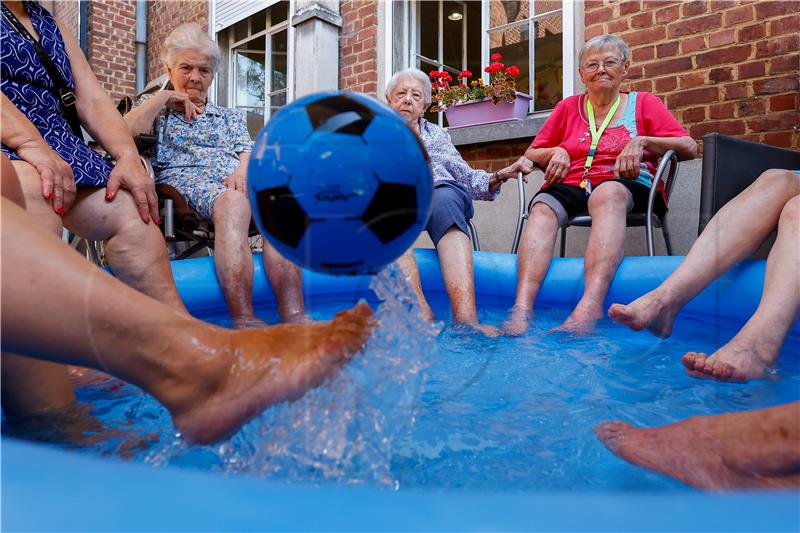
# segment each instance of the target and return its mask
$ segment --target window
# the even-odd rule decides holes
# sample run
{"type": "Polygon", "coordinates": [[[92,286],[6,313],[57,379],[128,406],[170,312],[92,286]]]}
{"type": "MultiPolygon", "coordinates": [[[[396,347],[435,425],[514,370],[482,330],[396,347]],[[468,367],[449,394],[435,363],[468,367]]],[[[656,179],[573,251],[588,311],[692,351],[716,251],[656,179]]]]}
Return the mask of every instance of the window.
{"type": "MultiPolygon", "coordinates": [[[[491,54],[502,53],[505,65],[515,64],[520,70],[516,90],[533,95],[530,112],[548,111],[565,96],[572,94],[572,59],[567,62],[568,79],[564,79],[565,65],[564,58],[571,58],[574,45],[570,38],[564,39],[564,20],[570,24],[566,34],[572,36],[570,20],[573,8],[571,0],[475,0],[453,1],[446,0],[428,1],[403,0],[395,2],[390,14],[394,25],[389,31],[391,42],[395,42],[391,68],[393,72],[409,66],[419,68],[427,73],[431,70],[445,70],[455,74],[466,68],[488,81],[488,75],[483,72],[491,54]]],[[[446,117],[429,114],[428,119],[446,126],[446,117]]]]}
{"type": "Polygon", "coordinates": [[[289,2],[283,1],[239,21],[218,33],[217,38],[223,53],[216,99],[222,105],[245,111],[249,131],[254,138],[272,114],[286,104],[289,98],[289,29],[288,20],[289,2]]]}

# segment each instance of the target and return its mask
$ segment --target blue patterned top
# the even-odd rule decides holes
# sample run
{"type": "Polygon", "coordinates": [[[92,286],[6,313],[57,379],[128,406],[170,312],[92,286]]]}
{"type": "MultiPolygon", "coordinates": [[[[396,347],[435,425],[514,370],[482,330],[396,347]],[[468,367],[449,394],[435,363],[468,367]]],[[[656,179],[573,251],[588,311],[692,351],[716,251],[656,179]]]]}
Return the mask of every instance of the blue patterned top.
{"type": "Polygon", "coordinates": [[[454,146],[448,132],[420,117],[420,137],[430,157],[434,181],[447,180],[455,181],[463,185],[468,189],[475,200],[493,200],[501,193],[499,188],[493,193],[489,193],[489,182],[490,174],[485,171],[471,168],[454,146]]]}
{"type": "MultiPolygon", "coordinates": [[[[104,186],[112,169],[111,164],[88,146],[74,134],[64,116],[64,110],[53,82],[38,57],[32,44],[18,33],[4,18],[0,16],[0,87],[5,95],[37,128],[50,147],[71,166],[77,184],[83,186],[104,186]]],[[[25,1],[25,5],[34,27],[39,35],[40,43],[70,88],[75,86],[71,66],[62,36],[53,17],[40,4],[25,1]]],[[[3,145],[2,152],[12,160],[20,159],[14,151],[3,145]]]]}
{"type": "MultiPolygon", "coordinates": [[[[205,175],[212,179],[223,180],[233,173],[240,163],[238,153],[251,152],[253,143],[250,137],[243,112],[233,109],[220,107],[208,102],[203,113],[193,121],[187,122],[183,114],[178,112],[161,113],[157,121],[158,142],[155,154],[149,154],[156,174],[156,179],[161,182],[189,172],[205,175]]],[[[136,102],[136,107],[153,96],[145,95],[136,102]]]]}

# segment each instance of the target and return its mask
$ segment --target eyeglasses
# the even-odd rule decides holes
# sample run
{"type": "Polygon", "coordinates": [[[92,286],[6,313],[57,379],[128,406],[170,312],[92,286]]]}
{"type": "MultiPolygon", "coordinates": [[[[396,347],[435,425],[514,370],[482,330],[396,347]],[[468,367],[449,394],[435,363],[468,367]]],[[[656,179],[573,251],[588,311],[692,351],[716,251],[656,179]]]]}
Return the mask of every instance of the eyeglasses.
{"type": "Polygon", "coordinates": [[[621,64],[621,60],[616,58],[609,59],[605,59],[602,63],[598,62],[592,62],[588,63],[581,68],[588,73],[594,73],[600,68],[601,63],[605,70],[610,70],[615,68],[621,64]]]}

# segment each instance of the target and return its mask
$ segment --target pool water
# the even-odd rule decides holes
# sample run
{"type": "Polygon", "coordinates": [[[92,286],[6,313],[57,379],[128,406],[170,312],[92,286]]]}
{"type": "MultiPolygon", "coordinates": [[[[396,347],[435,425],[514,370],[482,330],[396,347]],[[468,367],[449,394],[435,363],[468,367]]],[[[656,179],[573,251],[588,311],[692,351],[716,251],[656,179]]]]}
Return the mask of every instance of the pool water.
{"type": "MultiPolygon", "coordinates": [[[[273,407],[229,440],[212,446],[188,447],[172,433],[168,414],[157,402],[134,387],[115,380],[88,380],[76,391],[82,403],[54,431],[52,418],[42,431],[40,421],[5,421],[3,434],[47,441],[95,455],[109,455],[153,465],[204,469],[289,482],[363,484],[397,488],[458,488],[482,490],[642,490],[661,491],[692,490],[668,478],[630,465],[612,455],[595,437],[591,428],[605,420],[623,420],[639,426],[664,425],[690,416],[766,407],[797,400],[800,389],[800,338],[792,335],[784,345],[778,370],[770,379],[744,384],[725,384],[689,378],[679,361],[685,351],[711,351],[732,337],[740,324],[706,316],[680,316],[671,339],[661,340],[645,332],[633,332],[608,320],[601,320],[594,335],[583,337],[547,333],[568,315],[568,308],[538,307],[532,329],[524,337],[491,339],[446,321],[432,326],[415,319],[409,302],[391,278],[375,289],[385,300],[378,313],[381,322],[365,352],[332,379],[297,402],[273,407]]],[[[358,301],[358,294],[309,298],[309,309],[314,319],[325,319],[358,301]]],[[[499,325],[505,318],[511,301],[480,297],[481,321],[499,325]]],[[[450,317],[446,296],[440,293],[429,300],[438,317],[450,317]]],[[[273,305],[258,308],[258,315],[273,323],[278,319],[273,305]]],[[[225,324],[225,314],[204,317],[225,324]]],[[[373,296],[370,302],[376,309],[380,303],[373,296]]]]}

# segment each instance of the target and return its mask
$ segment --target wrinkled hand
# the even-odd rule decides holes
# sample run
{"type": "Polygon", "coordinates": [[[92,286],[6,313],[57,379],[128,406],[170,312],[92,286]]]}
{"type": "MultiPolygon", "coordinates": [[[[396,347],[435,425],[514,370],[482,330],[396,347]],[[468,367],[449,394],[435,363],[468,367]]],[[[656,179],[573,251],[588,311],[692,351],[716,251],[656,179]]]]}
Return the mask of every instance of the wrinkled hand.
{"type": "Polygon", "coordinates": [[[242,192],[247,195],[247,187],[246,174],[239,172],[235,172],[223,180],[224,184],[228,187],[234,190],[242,192]]]}
{"type": "Polygon", "coordinates": [[[625,146],[616,160],[614,168],[614,178],[618,179],[621,177],[629,179],[635,179],[639,176],[641,171],[640,166],[645,145],[644,140],[640,137],[634,137],[625,146]]]}
{"type": "Polygon", "coordinates": [[[509,179],[516,178],[521,171],[525,183],[529,182],[527,177],[534,169],[534,164],[528,159],[524,155],[512,164],[497,171],[496,176],[499,182],[503,183],[509,179]]]}
{"type": "Polygon", "coordinates": [[[571,164],[571,160],[567,151],[561,147],[556,147],[552,149],[554,152],[548,164],[544,174],[544,181],[549,184],[555,184],[564,180],[568,174],[571,164]]]}
{"type": "Polygon", "coordinates": [[[158,224],[160,220],[158,209],[158,202],[154,182],[147,173],[138,155],[120,157],[112,171],[106,187],[105,200],[113,201],[120,188],[128,190],[132,194],[142,219],[145,223],[149,223],[152,219],[158,224]]]}
{"type": "Polygon", "coordinates": [[[196,119],[198,115],[203,113],[202,112],[199,107],[191,101],[187,95],[171,90],[162,91],[167,99],[164,105],[170,109],[184,114],[186,122],[190,122],[196,119]]]}
{"type": "Polygon", "coordinates": [[[74,201],[76,193],[76,186],[72,169],[63,159],[42,140],[23,144],[17,148],[16,153],[21,159],[31,164],[39,174],[41,181],[42,195],[48,201],[52,201],[52,208],[60,216],[66,216],[74,201]]]}

